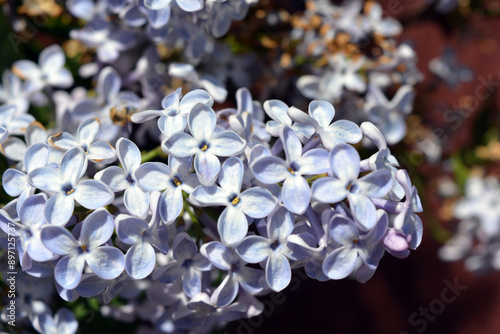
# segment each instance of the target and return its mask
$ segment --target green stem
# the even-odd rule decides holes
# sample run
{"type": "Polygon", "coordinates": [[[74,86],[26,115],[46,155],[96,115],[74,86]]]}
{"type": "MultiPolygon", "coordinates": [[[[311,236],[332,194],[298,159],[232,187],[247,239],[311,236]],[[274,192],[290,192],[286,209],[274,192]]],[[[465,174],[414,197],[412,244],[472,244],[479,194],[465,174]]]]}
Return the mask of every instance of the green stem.
{"type": "Polygon", "coordinates": [[[308,183],[312,182],[320,178],[325,177],[329,174],[325,173],[322,173],[324,174],[319,174],[314,176],[307,179],[306,179],[308,183]]]}
{"type": "Polygon", "coordinates": [[[147,162],[157,157],[157,156],[161,156],[166,157],[166,155],[163,151],[160,145],[154,149],[142,155],[141,159],[141,163],[147,162]]]}

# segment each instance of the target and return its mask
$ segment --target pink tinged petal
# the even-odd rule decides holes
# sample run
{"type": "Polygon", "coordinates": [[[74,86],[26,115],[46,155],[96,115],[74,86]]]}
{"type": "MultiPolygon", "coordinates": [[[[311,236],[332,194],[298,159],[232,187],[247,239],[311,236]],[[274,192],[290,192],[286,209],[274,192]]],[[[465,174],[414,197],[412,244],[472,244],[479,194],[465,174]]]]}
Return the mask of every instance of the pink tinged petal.
{"type": "Polygon", "coordinates": [[[380,198],[384,196],[388,193],[392,186],[392,177],[391,173],[387,170],[378,170],[367,175],[359,179],[356,184],[361,192],[370,197],[380,198]]]}
{"type": "Polygon", "coordinates": [[[232,156],[236,155],[240,153],[245,149],[246,145],[246,141],[239,136],[235,132],[229,131],[224,131],[213,135],[209,143],[209,148],[210,152],[217,156],[226,157],[232,156]]]}
{"type": "Polygon", "coordinates": [[[267,231],[269,236],[269,240],[273,241],[280,240],[284,240],[292,233],[294,226],[295,219],[293,214],[284,207],[280,207],[278,210],[273,213],[268,222],[267,231]]]}
{"type": "Polygon", "coordinates": [[[359,174],[360,164],[360,158],[358,153],[355,148],[349,145],[345,144],[339,144],[334,147],[330,153],[330,163],[332,170],[337,177],[342,180],[347,181],[351,181],[357,179],[359,174]]]}
{"type": "Polygon", "coordinates": [[[283,203],[288,210],[299,215],[304,213],[309,205],[311,196],[311,191],[307,180],[300,176],[291,176],[286,179],[283,184],[282,193],[282,197],[283,203]]]}
{"type": "Polygon", "coordinates": [[[233,259],[233,255],[229,249],[223,244],[217,241],[209,242],[205,247],[205,252],[207,257],[213,265],[222,270],[227,271],[231,269],[233,259]]]}
{"type": "Polygon", "coordinates": [[[114,231],[114,222],[113,218],[109,212],[103,209],[95,211],[86,218],[83,223],[80,236],[80,243],[88,246],[88,248],[94,248],[99,246],[103,244],[108,241],[111,237],[114,231]]]}
{"type": "Polygon", "coordinates": [[[28,175],[28,179],[31,185],[39,189],[50,192],[57,193],[62,191],[62,181],[60,176],[58,172],[52,168],[48,167],[39,168],[34,170],[28,175]]]}
{"type": "Polygon", "coordinates": [[[246,217],[244,213],[240,210],[232,206],[228,206],[220,215],[217,224],[217,229],[221,238],[222,242],[228,245],[233,245],[241,241],[246,235],[248,231],[248,222],[246,217]]]}
{"type": "Polygon", "coordinates": [[[256,161],[250,166],[256,178],[260,181],[264,183],[269,184],[278,183],[286,178],[291,174],[288,170],[288,165],[281,159],[277,157],[273,156],[266,156],[256,161]]]}
{"type": "Polygon", "coordinates": [[[215,113],[211,107],[207,105],[202,103],[197,103],[192,109],[188,116],[188,123],[191,134],[198,140],[205,140],[207,141],[211,138],[216,126],[216,117],[215,113]]]}
{"type": "Polygon", "coordinates": [[[40,237],[43,244],[46,248],[56,255],[60,255],[75,254],[76,249],[79,247],[79,243],[77,241],[69,231],[62,227],[50,225],[47,225],[42,228],[40,237]]]}
{"type": "Polygon", "coordinates": [[[125,268],[128,274],[134,279],[141,279],[146,277],[151,274],[155,267],[156,261],[155,252],[153,248],[149,243],[143,242],[139,242],[131,247],[127,252],[125,256],[125,268]]]}
{"type": "Polygon", "coordinates": [[[117,148],[117,154],[120,161],[125,171],[129,173],[134,173],[141,163],[141,154],[137,146],[133,142],[128,139],[124,138],[120,138],[117,142],[116,146],[117,148]]]}
{"type": "Polygon", "coordinates": [[[124,197],[124,204],[128,212],[133,215],[142,218],[146,218],[149,208],[149,193],[141,188],[136,182],[135,184],[131,185],[125,190],[124,197]]]}
{"type": "Polygon", "coordinates": [[[219,183],[222,189],[231,194],[239,194],[241,187],[243,176],[244,169],[243,164],[240,159],[236,157],[232,157],[225,161],[222,165],[221,170],[219,176],[219,183]]]}
{"type": "Polygon", "coordinates": [[[301,157],[296,161],[299,167],[297,171],[302,175],[315,174],[320,174],[328,172],[330,169],[328,157],[329,157],[329,151],[319,148],[316,149],[312,149],[308,151],[301,157]]]}
{"type": "Polygon", "coordinates": [[[205,186],[209,186],[215,183],[221,167],[219,159],[213,154],[208,152],[199,152],[194,159],[194,167],[199,180],[201,184],[205,186]]]}
{"type": "Polygon", "coordinates": [[[62,49],[59,45],[51,45],[43,50],[40,54],[39,59],[39,64],[42,69],[44,73],[50,73],[56,71],[60,69],[64,66],[65,61],[65,57],[64,53],[62,49]]]}
{"type": "Polygon", "coordinates": [[[360,223],[364,229],[368,230],[374,227],[377,221],[376,209],[372,201],[366,196],[362,194],[355,194],[349,193],[348,197],[352,213],[356,220],[356,221],[360,223]]]}
{"type": "Polygon", "coordinates": [[[409,245],[407,240],[405,236],[399,233],[393,229],[389,229],[387,235],[384,239],[384,245],[390,250],[396,252],[402,252],[406,250],[408,250],[409,245]]]}
{"type": "Polygon", "coordinates": [[[229,197],[231,194],[227,192],[223,189],[215,185],[213,185],[208,187],[204,186],[200,186],[194,189],[190,196],[196,201],[203,206],[224,206],[228,205],[230,200],[229,197]]]}
{"type": "Polygon", "coordinates": [[[74,207],[74,201],[73,196],[69,196],[60,193],[50,197],[45,206],[44,213],[45,219],[51,224],[59,226],[64,226],[68,222],[71,217],[73,213],[74,207]]]}
{"type": "Polygon", "coordinates": [[[85,256],[81,255],[77,255],[73,256],[66,256],[60,259],[57,263],[54,269],[54,276],[57,283],[62,287],[69,290],[76,288],[80,282],[85,263],[85,256]]]}
{"type": "Polygon", "coordinates": [[[200,151],[199,144],[198,140],[187,134],[183,132],[177,132],[170,137],[162,143],[162,149],[168,154],[173,155],[176,157],[186,157],[191,156],[195,154],[200,151]]]}
{"type": "Polygon", "coordinates": [[[163,163],[157,162],[147,162],[143,164],[136,170],[135,175],[137,181],[141,187],[149,191],[161,191],[169,188],[173,188],[174,186],[170,177],[171,171],[169,167],[163,163]]]}
{"type": "Polygon", "coordinates": [[[254,187],[246,190],[239,195],[240,201],[238,207],[248,216],[252,218],[263,218],[269,215],[273,211],[277,204],[277,199],[266,189],[258,187],[254,187]]]}
{"type": "Polygon", "coordinates": [[[117,277],[122,273],[124,269],[125,261],[123,253],[117,248],[112,247],[108,246],[103,246],[91,250],[86,256],[85,258],[89,266],[96,275],[103,279],[108,280],[113,279],[117,277]]]}
{"type": "Polygon", "coordinates": [[[79,126],[77,130],[77,134],[76,136],[80,144],[85,144],[90,145],[94,141],[97,136],[99,132],[100,126],[100,120],[96,117],[90,117],[82,122],[79,126]]]}
{"type": "Polygon", "coordinates": [[[63,182],[72,186],[76,185],[77,181],[81,176],[81,173],[85,166],[86,160],[83,152],[81,148],[75,147],[66,152],[63,157],[59,171],[60,176],[63,182]]]}
{"type": "Polygon", "coordinates": [[[294,131],[289,127],[283,127],[280,133],[280,137],[283,143],[284,149],[286,154],[287,162],[291,163],[297,161],[301,157],[302,153],[302,146],[300,141],[294,131]]]}
{"type": "Polygon", "coordinates": [[[269,240],[260,236],[250,236],[246,238],[237,246],[236,251],[243,260],[248,263],[258,263],[266,259],[269,255],[271,251],[270,244],[269,240]]]}
{"type": "Polygon", "coordinates": [[[234,278],[232,274],[226,275],[226,277],[218,287],[213,293],[211,298],[216,301],[217,306],[222,307],[229,305],[236,297],[238,293],[239,288],[238,283],[234,278]]]}
{"type": "Polygon", "coordinates": [[[324,128],[328,126],[334,118],[335,114],[335,108],[329,103],[325,101],[321,101],[315,100],[310,103],[308,110],[309,114],[313,119],[317,121],[320,126],[324,128]]]}
{"type": "Polygon", "coordinates": [[[177,217],[181,214],[184,202],[182,195],[182,189],[178,187],[173,189],[168,187],[162,194],[160,199],[159,206],[160,214],[162,219],[166,224],[170,224],[174,222],[177,217]]]}
{"type": "Polygon", "coordinates": [[[127,188],[129,184],[126,178],[127,176],[126,172],[121,168],[117,166],[111,166],[97,173],[93,179],[101,181],[105,184],[109,186],[112,190],[116,192],[121,191],[127,188]]]}
{"type": "Polygon", "coordinates": [[[286,288],[289,284],[291,280],[291,267],[287,259],[284,255],[280,254],[272,254],[269,258],[266,265],[266,281],[267,283],[273,291],[277,292],[281,291],[286,288]]]}
{"type": "Polygon", "coordinates": [[[95,180],[86,180],[79,183],[75,188],[74,198],[79,204],[88,209],[97,209],[108,205],[112,202],[114,198],[114,194],[103,182],[95,180]]]}
{"type": "Polygon", "coordinates": [[[303,125],[311,126],[315,128],[316,130],[318,127],[318,123],[315,119],[311,117],[301,110],[295,107],[290,107],[288,110],[288,114],[291,119],[295,122],[297,122],[303,125]]]}
{"type": "Polygon", "coordinates": [[[117,235],[120,240],[126,244],[134,244],[140,241],[144,232],[148,229],[148,224],[144,220],[123,214],[119,214],[116,218],[115,222],[117,226],[117,235]]]}
{"type": "Polygon", "coordinates": [[[9,196],[16,197],[20,195],[23,191],[29,187],[28,180],[26,175],[20,171],[12,168],[8,168],[4,173],[2,177],[2,184],[5,191],[9,196]]]}
{"type": "Polygon", "coordinates": [[[147,111],[143,111],[136,113],[134,113],[131,117],[132,122],[137,123],[142,123],[152,119],[156,117],[160,117],[164,115],[165,114],[163,110],[145,110],[147,111]]]}
{"type": "Polygon", "coordinates": [[[104,162],[104,161],[108,163],[113,162],[116,158],[116,151],[108,142],[104,141],[97,141],[89,145],[88,151],[87,158],[94,162],[104,162]]]}
{"type": "Polygon", "coordinates": [[[357,251],[349,247],[341,247],[336,249],[328,255],[325,259],[323,263],[323,272],[331,279],[336,279],[334,280],[342,279],[350,275],[353,271],[355,267],[357,258],[357,251]]]}

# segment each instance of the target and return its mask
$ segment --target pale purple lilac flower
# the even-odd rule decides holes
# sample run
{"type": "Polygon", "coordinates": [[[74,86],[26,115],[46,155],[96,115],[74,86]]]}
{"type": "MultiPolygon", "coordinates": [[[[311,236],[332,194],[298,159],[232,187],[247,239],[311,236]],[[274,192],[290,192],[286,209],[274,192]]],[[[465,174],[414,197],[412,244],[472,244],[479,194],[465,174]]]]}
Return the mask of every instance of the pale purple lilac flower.
{"type": "Polygon", "coordinates": [[[77,287],[80,282],[82,276],[82,272],[86,264],[90,267],[95,274],[101,278],[109,280],[117,277],[124,270],[124,254],[118,249],[111,246],[103,246],[111,237],[114,231],[113,217],[104,209],[100,209],[95,211],[84,220],[82,225],[80,237],[78,240],[67,230],[63,227],[51,225],[45,226],[41,232],[41,239],[46,248],[58,255],[62,256],[59,260],[54,270],[54,275],[56,282],[66,289],[73,289],[77,287]]]}
{"type": "Polygon", "coordinates": [[[219,176],[219,181],[220,187],[215,185],[209,186],[200,186],[194,189],[189,197],[197,204],[204,206],[227,206],[218,218],[217,225],[217,229],[222,241],[227,245],[233,245],[238,243],[246,236],[248,229],[248,217],[253,218],[263,218],[269,215],[273,211],[277,204],[277,200],[268,190],[258,187],[253,187],[241,192],[241,188],[244,171],[243,164],[239,158],[234,157],[226,160],[222,166],[219,176]]]}
{"type": "Polygon", "coordinates": [[[208,186],[213,185],[220,171],[220,162],[217,156],[224,157],[234,156],[242,152],[246,146],[246,142],[235,133],[230,131],[215,132],[216,122],[216,117],[215,113],[211,107],[205,104],[199,103],[193,107],[188,117],[188,126],[192,136],[182,132],[176,133],[166,140],[162,142],[162,148],[167,154],[171,154],[177,157],[186,157],[194,155],[194,167],[199,180],[202,185],[208,186]]]}

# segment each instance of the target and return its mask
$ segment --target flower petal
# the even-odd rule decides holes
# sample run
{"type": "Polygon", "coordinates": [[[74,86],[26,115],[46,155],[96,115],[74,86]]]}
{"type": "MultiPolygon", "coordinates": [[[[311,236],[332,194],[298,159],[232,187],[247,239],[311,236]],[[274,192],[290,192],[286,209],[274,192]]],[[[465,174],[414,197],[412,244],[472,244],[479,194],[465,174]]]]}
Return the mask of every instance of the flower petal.
{"type": "Polygon", "coordinates": [[[228,206],[220,215],[217,223],[217,228],[220,236],[223,243],[227,245],[233,245],[241,241],[246,235],[248,231],[248,222],[244,213],[240,210],[232,206],[228,206]]]}
{"type": "Polygon", "coordinates": [[[146,277],[151,274],[155,267],[156,261],[155,252],[153,248],[149,243],[143,242],[139,242],[132,246],[127,252],[125,256],[125,268],[127,272],[132,278],[137,279],[141,279],[146,277]]]}
{"type": "Polygon", "coordinates": [[[273,291],[277,292],[281,291],[286,288],[289,284],[291,280],[291,267],[287,259],[284,255],[280,254],[272,254],[269,258],[266,265],[266,281],[267,283],[273,291]]]}

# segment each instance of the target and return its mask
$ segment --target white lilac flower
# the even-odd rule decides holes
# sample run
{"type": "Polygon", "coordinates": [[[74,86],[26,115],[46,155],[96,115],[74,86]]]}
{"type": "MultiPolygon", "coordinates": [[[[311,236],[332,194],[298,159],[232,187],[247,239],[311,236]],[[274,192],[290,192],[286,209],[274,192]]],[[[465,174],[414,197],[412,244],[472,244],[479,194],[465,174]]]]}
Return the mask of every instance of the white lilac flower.
{"type": "Polygon", "coordinates": [[[292,273],[289,259],[291,256],[291,251],[287,245],[287,239],[293,231],[295,220],[294,215],[283,206],[272,214],[267,220],[267,229],[268,239],[261,236],[248,236],[237,246],[236,251],[241,258],[248,263],[258,263],[266,260],[265,270],[266,272],[266,282],[272,290],[278,292],[287,287],[290,282],[292,273]]]}
{"type": "Polygon", "coordinates": [[[384,247],[382,240],[386,232],[388,224],[388,219],[387,214],[380,209],[377,213],[377,223],[370,231],[363,233],[351,219],[342,215],[334,215],[329,224],[329,235],[339,247],[335,248],[332,252],[327,255],[323,263],[323,271],[330,279],[342,279],[348,276],[355,270],[358,258],[359,257],[368,268],[373,272],[376,268],[384,252],[384,247]]]}
{"type": "Polygon", "coordinates": [[[77,333],[78,329],[78,322],[73,312],[65,308],[60,308],[53,317],[49,312],[45,312],[36,316],[33,322],[35,328],[39,333],[44,334],[73,334],[77,333]]]}
{"type": "Polygon", "coordinates": [[[299,78],[297,82],[297,86],[303,95],[312,99],[318,99],[322,98],[332,102],[342,97],[344,87],[349,90],[361,93],[365,92],[366,88],[366,84],[365,80],[359,72],[361,68],[365,63],[366,59],[364,57],[352,58],[346,58],[348,57],[340,52],[329,59],[331,70],[327,70],[322,76],[310,75],[305,75],[299,78]]]}
{"type": "Polygon", "coordinates": [[[182,132],[176,133],[166,140],[162,142],[162,148],[167,154],[171,154],[177,157],[186,157],[194,155],[194,167],[199,180],[202,185],[208,186],[213,185],[220,171],[220,162],[217,156],[224,157],[234,156],[242,152],[246,146],[246,142],[235,133],[230,131],[215,132],[216,122],[216,117],[215,113],[211,107],[205,104],[199,103],[193,107],[188,117],[188,126],[192,136],[182,132]]]}
{"type": "Polygon", "coordinates": [[[266,114],[272,119],[266,123],[265,129],[267,133],[274,137],[279,137],[282,127],[291,127],[302,142],[306,142],[309,137],[313,135],[314,131],[312,127],[307,125],[305,126],[299,123],[292,124],[292,120],[288,114],[289,107],[283,102],[279,100],[269,100],[264,103],[264,109],[266,114]]]}
{"type": "Polygon", "coordinates": [[[192,297],[202,290],[201,272],[211,270],[213,265],[203,256],[198,252],[198,248],[190,236],[185,233],[179,233],[174,240],[173,251],[173,255],[174,261],[157,269],[153,274],[153,278],[163,283],[169,284],[173,283],[179,279],[182,281],[183,290],[187,296],[192,297]]]}
{"type": "Polygon", "coordinates": [[[233,245],[238,243],[246,236],[248,229],[248,222],[247,217],[254,218],[264,218],[272,212],[277,204],[277,200],[268,190],[258,187],[253,187],[241,192],[241,187],[243,178],[244,170],[243,164],[239,158],[234,157],[228,159],[222,166],[219,176],[219,182],[220,186],[213,185],[208,187],[204,186],[200,186],[193,190],[190,197],[196,203],[202,206],[227,206],[218,218],[217,225],[217,229],[222,241],[228,245],[233,245]]]}
{"type": "Polygon", "coordinates": [[[137,181],[135,174],[141,163],[141,153],[136,145],[128,139],[124,138],[120,138],[117,142],[116,146],[118,158],[123,168],[116,166],[111,166],[96,173],[95,179],[101,181],[115,192],[119,192],[124,191],[123,202],[128,212],[133,215],[141,218],[145,218],[148,212],[149,204],[149,193],[141,187],[137,181]]]}
{"type": "Polygon", "coordinates": [[[12,104],[4,104],[0,106],[0,129],[2,129],[0,135],[3,141],[5,141],[9,135],[23,135],[25,130],[29,124],[35,121],[34,117],[32,115],[20,113],[19,112],[16,105],[12,104]]]}
{"type": "Polygon", "coordinates": [[[35,169],[29,173],[28,178],[31,185],[52,195],[49,199],[45,207],[45,217],[49,223],[60,226],[64,226],[69,220],[73,212],[75,199],[81,205],[88,209],[98,209],[111,203],[114,198],[113,192],[103,183],[97,180],[86,180],[80,181],[80,179],[85,172],[87,164],[83,151],[79,147],[75,147],[64,154],[59,170],[49,167],[43,167],[35,169]]]}
{"type": "Polygon", "coordinates": [[[80,147],[85,154],[85,157],[91,161],[98,163],[112,163],[116,158],[116,151],[108,142],[101,140],[95,140],[100,130],[100,120],[96,117],[91,117],[80,124],[77,130],[76,138],[71,134],[67,132],[61,132],[50,137],[49,137],[48,141],[52,146],[61,150],[66,151],[75,147],[80,147]]]}
{"type": "Polygon", "coordinates": [[[470,82],[473,78],[474,73],[471,69],[465,66],[460,65],[456,59],[456,55],[452,48],[445,48],[441,57],[432,59],[429,63],[429,70],[445,82],[449,87],[453,88],[457,87],[460,82],[470,82]]]}
{"type": "Polygon", "coordinates": [[[227,91],[225,87],[215,78],[209,75],[199,75],[195,70],[194,66],[190,64],[178,63],[171,63],[169,66],[168,74],[173,77],[181,79],[191,83],[196,87],[202,88],[206,90],[213,98],[217,102],[221,103],[225,101],[227,96],[227,91]]]}
{"type": "Polygon", "coordinates": [[[227,306],[237,297],[240,286],[247,291],[253,294],[258,293],[264,289],[260,282],[263,275],[263,271],[245,266],[246,262],[242,261],[240,257],[236,254],[234,250],[217,241],[204,244],[199,251],[209,259],[214,266],[220,269],[228,272],[226,277],[219,286],[213,293],[212,298],[216,303],[217,306],[227,306]]]}
{"type": "Polygon", "coordinates": [[[346,198],[349,200],[349,205],[356,220],[365,229],[370,229],[374,227],[377,221],[376,209],[370,197],[379,198],[384,196],[388,193],[392,186],[391,172],[384,170],[379,170],[371,173],[358,179],[360,171],[360,158],[358,153],[352,146],[345,144],[338,144],[329,154],[330,167],[333,173],[334,177],[327,177],[321,178],[315,181],[312,186],[312,196],[317,200],[324,203],[336,203],[341,201],[346,198]]]}
{"type": "Polygon", "coordinates": [[[349,143],[354,144],[360,141],[362,137],[361,131],[355,123],[347,120],[339,120],[331,124],[330,124],[335,115],[335,108],[329,103],[325,101],[313,101],[309,104],[308,115],[295,107],[288,108],[288,116],[294,121],[303,125],[311,126],[319,134],[322,143],[326,149],[331,150],[337,143],[349,143]]]}
{"type": "Polygon", "coordinates": [[[165,255],[168,253],[168,231],[165,225],[160,225],[160,219],[158,209],[158,203],[159,195],[154,198],[151,204],[151,210],[153,214],[149,224],[142,219],[122,214],[118,215],[115,220],[117,236],[124,244],[132,245],[127,251],[125,257],[125,269],[128,275],[134,279],[141,279],[146,277],[154,270],[156,263],[155,249],[165,255]]]}
{"type": "Polygon", "coordinates": [[[23,114],[27,112],[30,104],[28,98],[28,94],[25,89],[25,85],[21,81],[21,79],[17,76],[10,70],[4,70],[2,77],[2,81],[3,85],[0,85],[0,101],[8,104],[15,105],[17,109],[17,114],[23,114]]]}
{"type": "Polygon", "coordinates": [[[162,220],[167,224],[172,224],[181,213],[184,205],[182,190],[189,194],[200,184],[195,173],[190,173],[193,157],[177,158],[171,155],[168,158],[168,166],[162,163],[156,162],[148,162],[140,166],[136,171],[135,176],[139,185],[143,188],[149,191],[163,191],[160,199],[159,210],[162,220]]]}
{"type": "Polygon", "coordinates": [[[212,298],[206,292],[200,292],[193,296],[191,300],[188,302],[186,311],[174,313],[174,320],[173,324],[179,328],[186,329],[197,327],[202,325],[210,320],[218,322],[226,322],[235,320],[242,317],[246,311],[246,307],[238,302],[225,307],[217,307],[212,294],[212,298]]]}
{"type": "Polygon", "coordinates": [[[58,45],[53,45],[46,48],[40,53],[38,65],[31,61],[27,60],[20,60],[15,62],[12,69],[15,74],[26,81],[26,90],[30,92],[34,92],[42,90],[46,86],[53,86],[67,88],[73,85],[73,78],[69,70],[64,68],[65,56],[62,48],[58,45]]]}
{"type": "Polygon", "coordinates": [[[390,145],[396,144],[402,140],[406,133],[406,126],[405,117],[412,111],[415,94],[412,86],[406,85],[400,87],[391,101],[389,101],[379,87],[373,86],[369,86],[365,108],[368,119],[378,127],[390,145]]]}
{"type": "Polygon", "coordinates": [[[187,117],[194,106],[199,103],[203,103],[209,106],[213,105],[214,101],[210,95],[205,91],[200,89],[191,91],[181,98],[182,94],[181,88],[178,88],[175,92],[171,93],[162,100],[162,106],[163,110],[147,110],[136,113],[131,116],[131,120],[136,123],[141,123],[159,116],[158,123],[158,127],[165,135],[168,139],[173,133],[184,131],[187,124],[187,117]]]}
{"type": "Polygon", "coordinates": [[[255,177],[260,181],[267,184],[277,183],[283,181],[283,186],[281,194],[283,203],[287,209],[296,214],[303,214],[309,205],[311,196],[311,191],[308,183],[304,176],[324,173],[329,170],[328,163],[328,151],[320,148],[312,149],[302,155],[302,146],[294,131],[288,127],[282,127],[280,137],[285,149],[286,157],[286,161],[276,156],[265,156],[253,162],[250,166],[255,177]]]}
{"type": "Polygon", "coordinates": [[[24,271],[30,269],[32,265],[32,260],[39,262],[44,262],[54,258],[54,255],[42,244],[40,237],[40,231],[43,226],[46,225],[46,221],[43,217],[43,211],[47,200],[45,194],[38,194],[30,197],[25,200],[19,211],[20,217],[20,223],[14,221],[0,211],[0,227],[7,233],[9,233],[9,227],[14,226],[15,230],[14,236],[18,238],[16,242],[21,265],[24,271]]]}
{"type": "Polygon", "coordinates": [[[58,255],[62,256],[58,261],[54,271],[54,277],[58,284],[67,289],[73,289],[77,287],[80,282],[85,264],[89,266],[96,275],[103,279],[111,280],[117,277],[124,270],[124,254],[118,249],[111,246],[103,246],[112,236],[114,229],[113,217],[104,209],[99,209],[90,214],[83,222],[79,239],[78,240],[67,230],[61,226],[48,225],[43,228],[41,232],[41,239],[46,248],[58,255]]]}
{"type": "Polygon", "coordinates": [[[372,26],[373,32],[375,34],[386,37],[393,37],[399,35],[402,30],[402,26],[400,22],[395,19],[390,17],[386,18],[383,18],[383,8],[379,3],[375,2],[370,2],[368,6],[364,7],[367,12],[367,18],[372,26]]]}
{"type": "Polygon", "coordinates": [[[374,171],[378,170],[385,169],[391,172],[392,180],[392,187],[388,195],[391,199],[399,201],[404,195],[404,188],[396,181],[396,175],[399,165],[398,161],[391,153],[384,136],[374,124],[370,122],[363,122],[360,127],[364,137],[371,141],[377,147],[378,151],[367,159],[361,161],[361,169],[374,171]]]}

